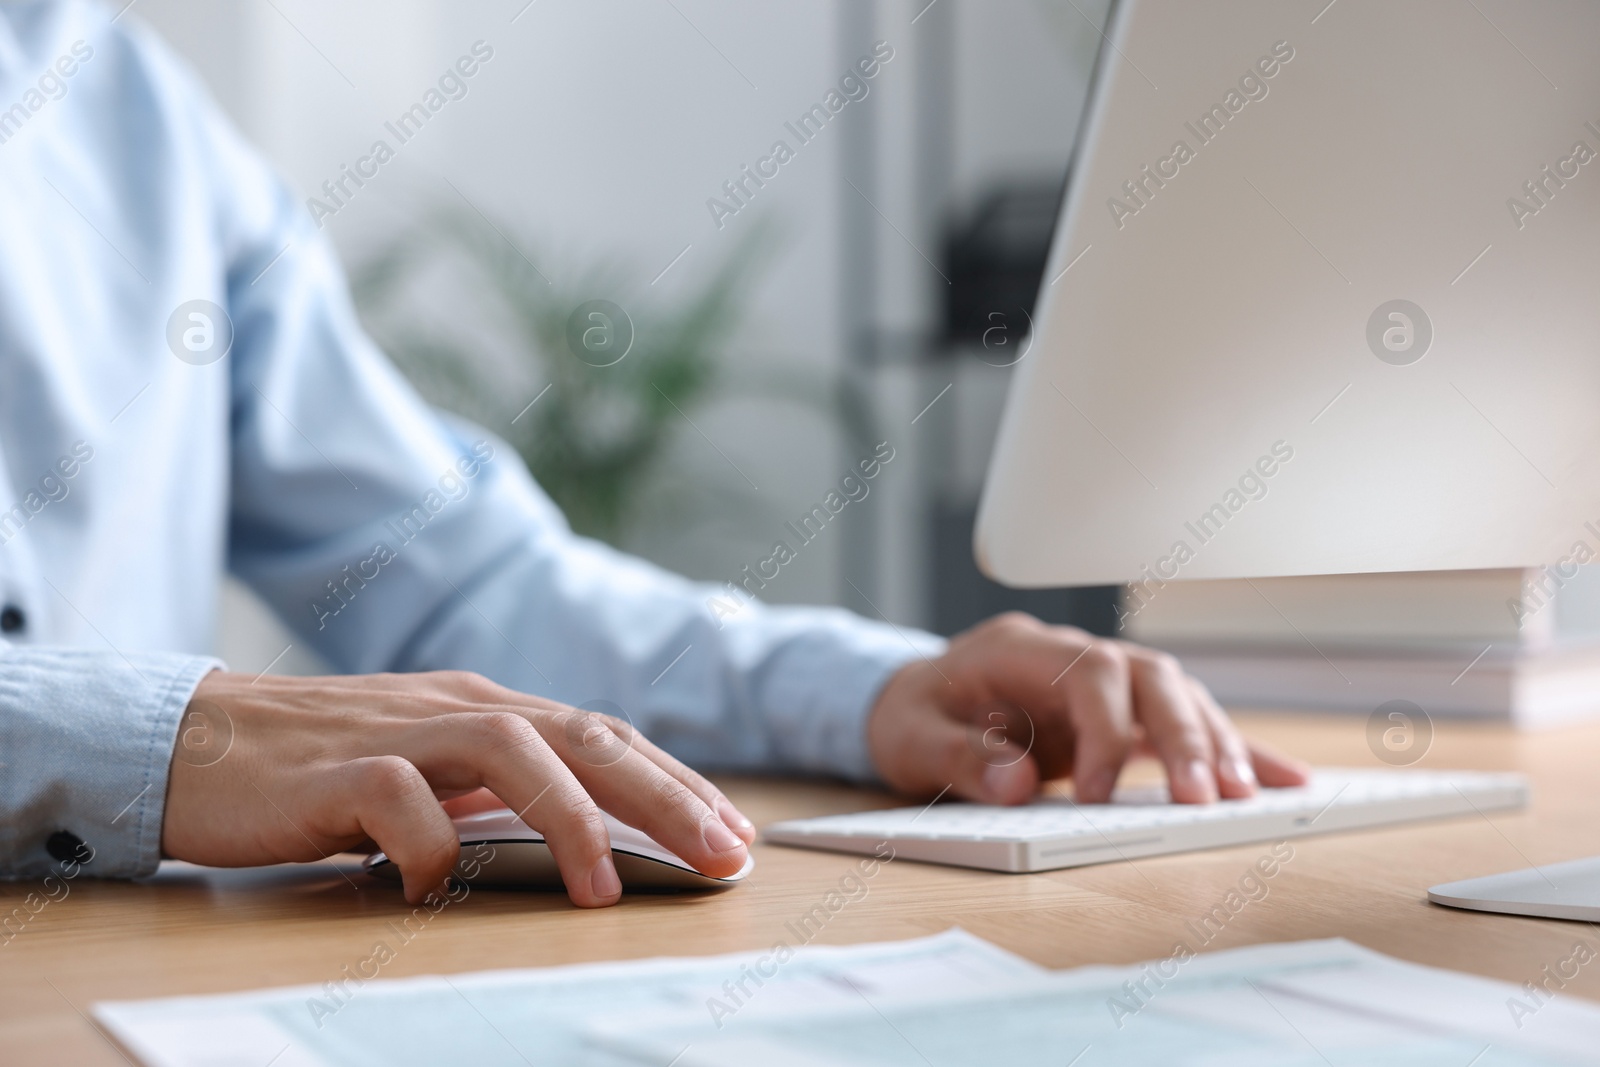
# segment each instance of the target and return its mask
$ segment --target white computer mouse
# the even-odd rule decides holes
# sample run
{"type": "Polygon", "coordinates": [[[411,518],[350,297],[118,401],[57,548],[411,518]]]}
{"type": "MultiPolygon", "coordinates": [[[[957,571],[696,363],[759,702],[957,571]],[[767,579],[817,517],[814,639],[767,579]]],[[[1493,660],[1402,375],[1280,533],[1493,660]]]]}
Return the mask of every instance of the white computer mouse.
{"type": "MultiPolygon", "coordinates": [[[[530,828],[510,808],[498,808],[453,819],[463,851],[453,874],[472,886],[563,889],[564,884],[542,834],[530,828]]],[[[611,843],[615,866],[625,891],[665,891],[729,888],[744,879],[754,866],[752,856],[736,874],[718,878],[701,873],[641,831],[602,812],[611,843]]],[[[366,858],[363,867],[373,875],[398,882],[400,869],[381,851],[366,858]]]]}

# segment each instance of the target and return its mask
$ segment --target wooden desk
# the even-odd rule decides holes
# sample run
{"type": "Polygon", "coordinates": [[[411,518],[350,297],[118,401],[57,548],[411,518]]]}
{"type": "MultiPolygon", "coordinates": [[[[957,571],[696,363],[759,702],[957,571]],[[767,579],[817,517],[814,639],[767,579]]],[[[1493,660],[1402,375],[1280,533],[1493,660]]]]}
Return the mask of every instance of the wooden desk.
{"type": "MultiPolygon", "coordinates": [[[[74,882],[70,896],[45,908],[0,953],[0,1060],[8,1064],[120,1064],[124,1059],[84,1018],[92,1001],[326,982],[362,958],[408,909],[396,890],[355,877],[359,890],[327,864],[163,885],[74,882]]],[[[1422,767],[1522,770],[1533,778],[1533,805],[1525,812],[1297,840],[1294,857],[1269,884],[1270,894],[1237,914],[1210,947],[1342,936],[1397,957],[1523,983],[1568,954],[1579,938],[1600,949],[1600,933],[1586,924],[1495,916],[1428,905],[1425,888],[1440,882],[1600,853],[1600,725],[1522,736],[1503,728],[1443,723],[1422,767]]],[[[1031,875],[1000,875],[899,862],[886,865],[871,882],[870,894],[831,917],[817,944],[917,937],[957,925],[1049,967],[1131,962],[1167,955],[1186,928],[1225,896],[1267,847],[1259,845],[1031,875]]],[[[855,864],[851,857],[759,845],[751,883],[725,894],[673,898],[633,897],[610,909],[580,912],[555,895],[474,890],[465,904],[448,907],[383,970],[385,977],[670,954],[707,954],[768,948],[855,864]]],[[[1241,716],[1251,731],[1317,763],[1378,766],[1366,746],[1364,717],[1241,716]]],[[[830,784],[725,780],[729,793],[757,823],[891,803],[889,798],[830,784]]],[[[1600,967],[1588,967],[1568,987],[1568,992],[1600,1000],[1600,967]]],[[[0,883],[0,913],[15,907],[30,887],[0,883]]]]}

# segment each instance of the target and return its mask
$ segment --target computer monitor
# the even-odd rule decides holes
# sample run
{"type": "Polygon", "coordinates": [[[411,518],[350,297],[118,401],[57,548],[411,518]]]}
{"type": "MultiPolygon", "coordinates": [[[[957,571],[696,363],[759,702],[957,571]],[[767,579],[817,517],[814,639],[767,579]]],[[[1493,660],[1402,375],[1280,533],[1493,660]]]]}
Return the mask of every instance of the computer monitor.
{"type": "Polygon", "coordinates": [[[979,513],[974,544],[981,567],[1000,582],[1027,587],[1199,578],[1533,566],[1600,551],[1600,4],[1578,0],[1225,0],[1122,0],[1111,10],[1037,308],[1031,348],[1017,367],[979,513]]]}

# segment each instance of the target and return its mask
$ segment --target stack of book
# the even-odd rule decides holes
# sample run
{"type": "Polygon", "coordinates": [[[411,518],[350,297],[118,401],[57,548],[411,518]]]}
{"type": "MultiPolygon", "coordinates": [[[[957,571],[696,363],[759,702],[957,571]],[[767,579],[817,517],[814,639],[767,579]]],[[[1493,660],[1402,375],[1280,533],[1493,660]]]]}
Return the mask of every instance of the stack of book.
{"type": "Polygon", "coordinates": [[[1600,569],[1571,562],[1547,568],[1322,576],[1168,583],[1147,600],[1125,598],[1123,636],[1176,653],[1225,705],[1367,711],[1393,699],[1411,700],[1431,714],[1476,717],[1538,727],[1600,716],[1600,569]]]}

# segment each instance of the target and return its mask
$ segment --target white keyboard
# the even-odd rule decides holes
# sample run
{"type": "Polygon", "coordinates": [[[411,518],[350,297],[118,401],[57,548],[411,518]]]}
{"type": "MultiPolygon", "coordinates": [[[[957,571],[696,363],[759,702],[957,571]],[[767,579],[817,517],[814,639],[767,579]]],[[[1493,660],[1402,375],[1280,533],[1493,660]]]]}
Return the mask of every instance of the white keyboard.
{"type": "Polygon", "coordinates": [[[1025,806],[1009,807],[963,803],[944,803],[788,821],[769,826],[763,833],[768,842],[871,855],[886,841],[899,858],[1007,872],[1033,872],[1419,820],[1519,808],[1528,802],[1528,784],[1521,774],[1453,771],[1320,768],[1306,787],[1262,790],[1253,798],[1202,805],[1171,804],[1165,786],[1118,790],[1110,804],[1084,805],[1054,794],[1025,806]]]}

